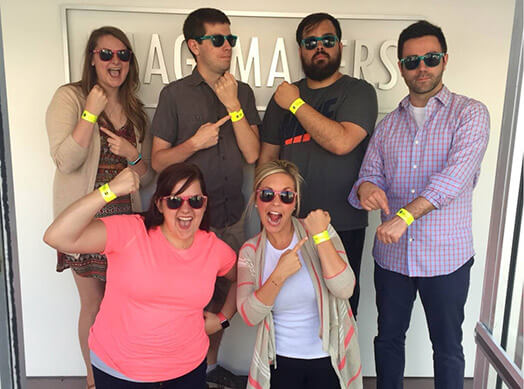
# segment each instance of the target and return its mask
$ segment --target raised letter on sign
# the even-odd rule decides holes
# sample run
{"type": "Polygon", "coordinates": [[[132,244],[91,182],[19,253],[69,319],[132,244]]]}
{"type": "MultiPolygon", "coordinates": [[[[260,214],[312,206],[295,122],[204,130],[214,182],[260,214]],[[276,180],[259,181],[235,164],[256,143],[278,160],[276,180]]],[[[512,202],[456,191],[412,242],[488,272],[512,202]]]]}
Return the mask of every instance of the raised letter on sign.
{"type": "Polygon", "coordinates": [[[160,42],[159,35],[155,33],[156,34],[152,34],[149,53],[146,65],[144,80],[144,84],[150,84],[151,80],[152,74],[157,74],[161,75],[163,84],[168,84],[169,82],[167,71],[160,42]],[[153,68],[155,54],[157,55],[159,67],[157,68],[153,68]]]}
{"type": "MultiPolygon", "coordinates": [[[[179,35],[175,42],[173,59],[174,57],[174,69],[175,77],[177,80],[184,77],[182,70],[182,46],[185,40],[183,35],[179,35]]],[[[196,65],[195,61],[193,57],[186,59],[186,65],[191,65],[193,70],[196,65]]]]}
{"type": "Polygon", "coordinates": [[[275,78],[284,78],[287,82],[291,82],[284,41],[283,37],[279,37],[276,42],[273,57],[267,82],[267,87],[273,87],[275,78]],[[282,65],[282,72],[277,72],[278,60],[279,57],[281,57],[282,65]]]}
{"type": "Polygon", "coordinates": [[[251,67],[254,66],[254,81],[255,87],[261,87],[260,64],[259,42],[257,37],[253,37],[251,40],[247,61],[245,67],[242,52],[240,38],[238,38],[237,43],[232,52],[232,59],[230,69],[230,73],[234,75],[236,71],[237,61],[238,61],[240,80],[246,83],[249,81],[249,75],[251,71],[251,67]]]}
{"type": "Polygon", "coordinates": [[[380,57],[382,62],[386,68],[390,76],[390,80],[386,83],[378,83],[378,88],[384,90],[389,90],[393,88],[396,84],[398,80],[398,75],[397,68],[396,64],[391,62],[389,57],[387,55],[387,51],[389,47],[397,47],[397,42],[394,40],[384,41],[380,48],[380,57]]]}
{"type": "Polygon", "coordinates": [[[359,40],[356,40],[355,43],[354,60],[353,73],[353,77],[358,78],[362,78],[367,80],[368,78],[366,75],[367,71],[366,67],[373,61],[373,54],[369,47],[371,46],[367,42],[359,40]],[[364,47],[366,48],[367,56],[364,62],[361,61],[362,49],[364,47]]]}

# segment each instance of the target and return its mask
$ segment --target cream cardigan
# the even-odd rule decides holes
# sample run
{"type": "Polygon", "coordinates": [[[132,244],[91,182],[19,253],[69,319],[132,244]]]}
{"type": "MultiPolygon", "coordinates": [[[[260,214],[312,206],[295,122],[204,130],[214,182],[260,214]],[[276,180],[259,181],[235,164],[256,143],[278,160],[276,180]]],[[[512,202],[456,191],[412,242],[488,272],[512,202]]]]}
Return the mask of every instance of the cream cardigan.
{"type": "MultiPolygon", "coordinates": [[[[320,260],[316,247],[300,220],[292,218],[293,226],[299,241],[306,236],[310,237],[302,247],[301,252],[314,285],[321,324],[319,335],[321,337],[324,351],[330,354],[333,367],[339,378],[341,387],[345,389],[362,389],[361,364],[356,324],[348,300],[352,294],[355,283],[354,273],[349,265],[342,243],[333,227],[329,224],[328,231],[335,248],[347,265],[343,271],[329,279],[323,276],[320,260]]],[[[262,285],[261,281],[265,257],[264,252],[267,238],[265,229],[259,234],[244,244],[239,253],[237,283],[237,308],[243,319],[250,326],[258,325],[254,352],[248,378],[247,389],[265,389],[270,387],[270,365],[276,362],[274,327],[272,315],[272,306],[264,305],[254,294],[262,285]]]]}
{"type": "MultiPolygon", "coordinates": [[[[58,88],[53,97],[46,113],[46,124],[50,147],[50,152],[56,167],[53,190],[53,207],[55,217],[73,202],[93,190],[96,178],[100,155],[100,144],[99,125],[95,123],[91,142],[87,148],[81,146],[72,138],[72,133],[85,107],[85,97],[79,87],[69,84],[58,88]]],[[[153,179],[155,174],[150,165],[151,143],[151,136],[147,128],[144,142],[137,143],[137,148],[143,159],[148,165],[148,171],[140,179],[141,186],[145,185],[153,179]]],[[[131,195],[132,207],[133,211],[138,212],[142,211],[139,193],[135,192],[131,195]]],[[[140,136],[135,128],[137,142],[140,136]]]]}

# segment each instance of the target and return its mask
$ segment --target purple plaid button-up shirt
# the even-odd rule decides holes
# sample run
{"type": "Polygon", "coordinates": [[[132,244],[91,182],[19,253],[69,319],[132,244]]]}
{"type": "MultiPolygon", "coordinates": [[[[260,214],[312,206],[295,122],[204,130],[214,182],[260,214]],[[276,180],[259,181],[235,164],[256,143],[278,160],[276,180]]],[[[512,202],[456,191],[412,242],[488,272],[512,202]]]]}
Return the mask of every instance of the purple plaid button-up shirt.
{"type": "Polygon", "coordinates": [[[472,193],[479,175],[481,162],[489,139],[489,113],[483,104],[470,98],[452,93],[445,87],[429,100],[426,107],[426,119],[423,128],[419,129],[409,109],[409,96],[403,99],[396,110],[387,115],[378,125],[369,144],[358,178],[347,200],[354,206],[361,208],[357,195],[358,186],[366,180],[385,190],[391,214],[387,217],[381,210],[381,217],[384,222],[394,216],[396,212],[417,197],[422,196],[434,205],[436,209],[412,223],[398,243],[386,245],[375,238],[373,255],[377,263],[383,268],[412,277],[428,277],[448,274],[456,270],[474,255],[472,231],[472,193]]]}

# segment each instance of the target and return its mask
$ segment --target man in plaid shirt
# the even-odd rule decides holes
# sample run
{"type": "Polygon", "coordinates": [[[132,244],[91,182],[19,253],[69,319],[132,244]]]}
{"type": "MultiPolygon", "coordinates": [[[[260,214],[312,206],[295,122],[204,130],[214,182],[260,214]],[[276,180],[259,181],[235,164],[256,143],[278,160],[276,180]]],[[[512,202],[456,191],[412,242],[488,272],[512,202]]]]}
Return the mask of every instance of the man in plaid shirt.
{"type": "Polygon", "coordinates": [[[406,28],[400,35],[398,45],[399,69],[409,89],[409,95],[402,100],[397,109],[389,114],[379,123],[371,140],[357,180],[348,198],[353,206],[369,210],[381,210],[382,223],[377,229],[374,246],[376,303],[378,311],[378,333],[374,342],[378,388],[402,388],[404,364],[404,343],[417,290],[424,308],[433,349],[435,388],[463,388],[464,358],[462,347],[462,325],[474,252],[472,234],[472,193],[478,179],[481,163],[489,138],[489,115],[485,106],[477,101],[451,92],[443,85],[442,78],[448,59],[446,42],[441,29],[425,21],[420,21],[406,28]]]}

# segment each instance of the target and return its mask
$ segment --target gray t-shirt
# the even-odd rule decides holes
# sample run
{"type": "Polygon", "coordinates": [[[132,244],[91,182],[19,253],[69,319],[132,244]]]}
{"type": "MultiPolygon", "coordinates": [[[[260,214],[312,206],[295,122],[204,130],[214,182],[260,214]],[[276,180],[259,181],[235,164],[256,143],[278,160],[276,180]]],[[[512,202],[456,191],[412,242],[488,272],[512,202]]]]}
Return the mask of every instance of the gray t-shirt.
{"type": "MultiPolygon", "coordinates": [[[[210,87],[195,68],[192,74],[182,79],[172,82],[161,91],[157,108],[152,123],[152,134],[157,137],[169,142],[174,146],[182,143],[194,135],[201,125],[208,122],[213,123],[228,114],[227,110],[210,87]]],[[[196,152],[186,161],[195,164],[202,170],[209,197],[208,207],[211,227],[220,228],[234,224],[240,219],[244,208],[244,200],[241,191],[244,159],[238,146],[231,121],[227,121],[220,129],[218,145],[196,152]]],[[[257,111],[253,92],[248,84],[238,81],[238,96],[241,106],[250,125],[260,125],[260,119],[257,111]]]]}
{"type": "Polygon", "coordinates": [[[329,211],[331,216],[331,223],[337,231],[346,231],[367,226],[367,212],[353,207],[347,202],[347,197],[357,177],[371,135],[374,129],[378,110],[376,93],[373,87],[365,81],[345,75],[328,87],[317,89],[308,88],[305,78],[297,82],[301,98],[324,116],[338,122],[351,122],[360,126],[368,133],[367,138],[348,154],[338,156],[326,150],[316,143],[304,129],[293,114],[279,107],[272,98],[268,106],[262,125],[261,140],[271,144],[280,145],[280,158],[289,160],[296,164],[305,180],[302,190],[300,217],[305,217],[312,210],[320,208],[329,211]]]}

